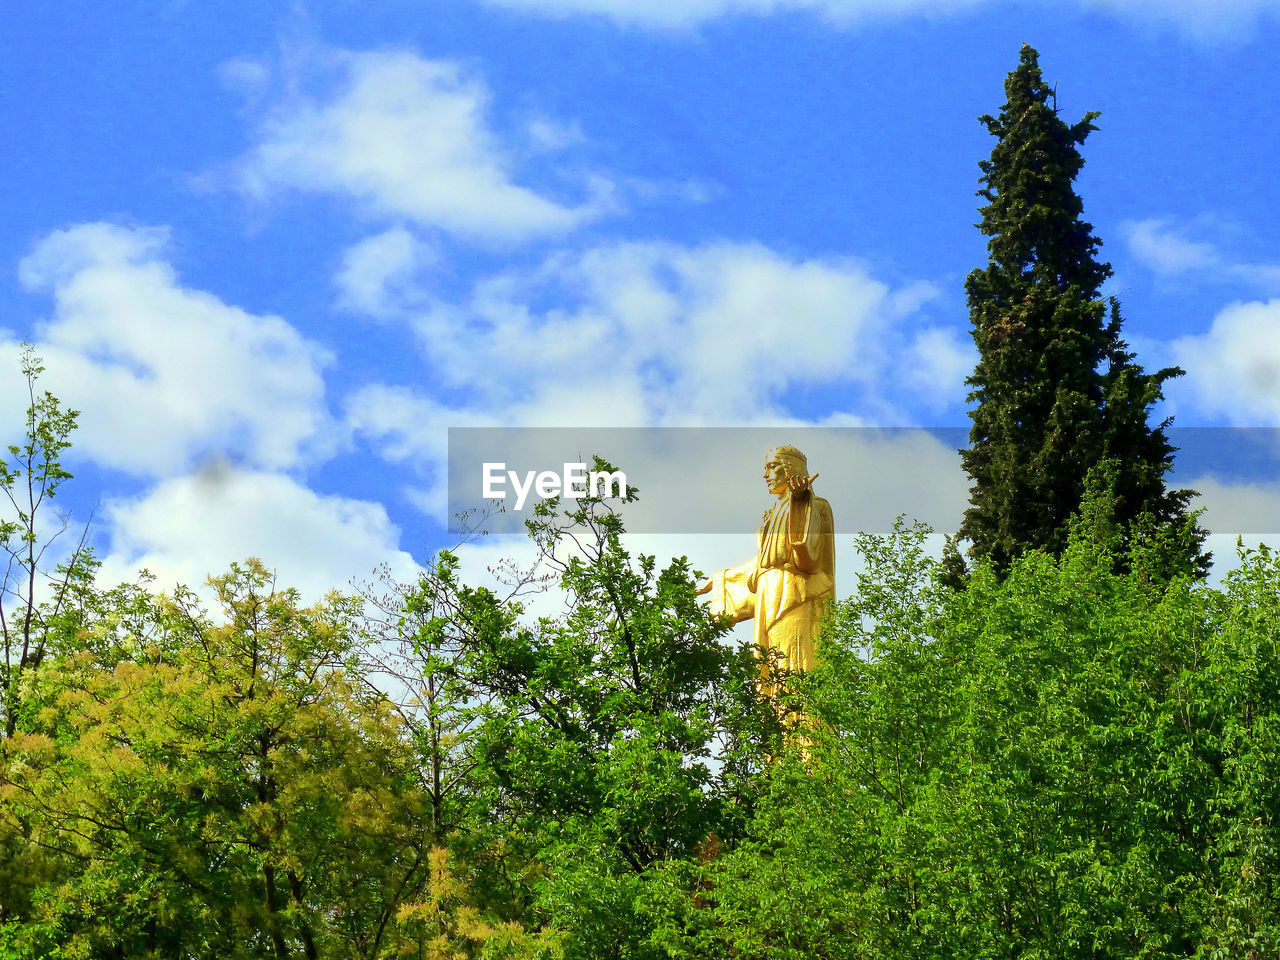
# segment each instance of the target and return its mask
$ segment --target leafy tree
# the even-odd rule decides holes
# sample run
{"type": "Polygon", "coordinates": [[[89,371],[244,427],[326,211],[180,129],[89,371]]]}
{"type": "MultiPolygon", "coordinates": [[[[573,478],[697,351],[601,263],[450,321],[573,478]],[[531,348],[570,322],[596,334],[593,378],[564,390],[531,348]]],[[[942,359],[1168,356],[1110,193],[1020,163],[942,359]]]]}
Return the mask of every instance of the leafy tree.
{"type": "Polygon", "coordinates": [[[963,950],[944,954],[910,951],[912,920],[923,896],[911,874],[924,839],[911,826],[920,818],[917,791],[948,758],[946,741],[939,737],[952,709],[947,675],[936,640],[947,594],[934,582],[934,565],[923,556],[924,528],[900,529],[893,538],[861,537],[857,545],[864,558],[857,595],[841,602],[819,641],[819,667],[804,680],[806,729],[770,770],[769,794],[760,802],[746,842],[698,862],[669,864],[665,886],[648,902],[655,921],[655,938],[670,956],[680,958],[810,958],[966,956],[963,950]]]}
{"type": "Polygon", "coordinates": [[[408,733],[417,755],[421,786],[425,796],[431,843],[441,848],[466,819],[470,776],[476,764],[473,748],[478,692],[460,669],[465,636],[458,628],[463,619],[458,600],[457,554],[446,550],[439,554],[433,567],[423,572],[415,583],[399,583],[383,568],[377,582],[369,584],[360,592],[364,601],[362,676],[372,691],[389,700],[408,733]]]}
{"type": "Polygon", "coordinates": [[[961,451],[963,465],[972,480],[971,501],[958,535],[970,541],[969,555],[990,559],[1000,571],[1026,551],[1042,547],[1057,555],[1066,547],[1069,520],[1081,504],[1089,471],[1106,458],[1117,460],[1117,518],[1125,530],[1144,513],[1154,528],[1167,531],[1170,548],[1161,565],[1204,575],[1209,558],[1202,550],[1204,536],[1186,510],[1194,491],[1165,489],[1174,451],[1164,431],[1170,421],[1151,428],[1149,418],[1167,380],[1183,373],[1177,367],[1146,374],[1122,339],[1119,303],[1099,292],[1112,267],[1096,258],[1100,242],[1081,216],[1084,207],[1072,184],[1084,163],[1078,147],[1094,129],[1095,112],[1072,125],[1059,118],[1054,91],[1042,77],[1035,49],[1023,46],[1019,66],[1005,80],[1006,101],[998,115],[979,118],[997,141],[989,160],[981,162],[981,230],[988,238],[989,263],[966,278],[966,293],[979,361],[969,379],[972,424],[969,449],[961,451]]]}
{"type": "Polygon", "coordinates": [[[318,607],[302,608],[293,591],[276,591],[262,565],[254,561],[213,580],[226,620],[217,626],[183,590],[170,601],[152,600],[150,638],[164,638],[161,646],[127,643],[133,653],[101,664],[91,647],[46,666],[31,696],[39,703],[31,729],[14,734],[0,779],[0,822],[22,833],[59,865],[33,893],[21,922],[0,928],[0,943],[44,955],[59,949],[86,957],[374,957],[390,955],[396,942],[396,913],[425,883],[429,845],[412,756],[385,699],[372,696],[353,674],[356,604],[335,595],[318,607]]]}
{"type": "MultiPolygon", "coordinates": [[[[467,584],[457,554],[445,551],[417,582],[305,607],[255,560],[211,580],[222,616],[210,616],[186,589],[160,597],[141,580],[105,592],[93,586],[93,558],[77,553],[31,606],[31,652],[6,690],[11,732],[0,741],[0,958],[262,957],[671,958],[1162,958],[1275,956],[1280,944],[1280,557],[1264,548],[1247,552],[1219,590],[1186,576],[1193,525],[1127,518],[1124,468],[1104,457],[1087,474],[1061,552],[1033,548],[1005,561],[978,556],[965,591],[946,590],[944,567],[926,558],[921,526],[857,541],[864,558],[856,594],[838,604],[819,641],[820,667],[793,682],[798,728],[784,739],[776,706],[757,695],[754,652],[725,645],[726,624],[709,616],[684,559],[665,568],[625,548],[620,513],[597,497],[562,515],[548,502],[530,526],[544,566],[561,585],[562,612],[534,618],[524,605],[538,572],[519,572],[504,593],[467,584]]],[[[24,455],[22,478],[57,460],[69,430],[67,419],[24,455]]],[[[17,570],[40,565],[20,519],[7,528],[17,570]]],[[[48,396],[31,422],[58,421],[60,406],[48,396]]]]}
{"type": "Polygon", "coordinates": [[[731,840],[741,834],[749,815],[753,787],[778,726],[772,712],[755,695],[756,665],[751,652],[721,643],[728,625],[711,617],[694,592],[693,573],[682,559],[659,571],[652,556],[633,557],[623,545],[621,519],[603,498],[586,498],[564,518],[557,515],[558,503],[546,501],[531,529],[545,562],[558,573],[566,604],[564,616],[530,621],[519,602],[503,603],[489,590],[460,587],[453,602],[467,643],[464,667],[469,683],[485,701],[476,740],[477,813],[458,843],[477,869],[476,883],[536,923],[550,922],[569,931],[567,956],[657,956],[642,907],[651,880],[666,862],[691,857],[713,836],[731,840]]]}
{"type": "Polygon", "coordinates": [[[923,530],[900,529],[892,538],[860,538],[866,568],[856,595],[841,602],[820,643],[821,665],[807,678],[805,739],[776,765],[746,841],[706,862],[671,863],[649,904],[657,943],[678,958],[1235,957],[1271,955],[1280,944],[1275,879],[1280,854],[1278,735],[1280,728],[1280,561],[1269,551],[1246,552],[1221,592],[1180,577],[1161,584],[1115,561],[1152,547],[1151,531],[1125,531],[1114,521],[1114,495],[1100,482],[1088,494],[1060,558],[1036,550],[1013,561],[1001,575],[980,560],[965,592],[941,589],[943,569],[923,556],[923,530]]]}
{"type": "Polygon", "coordinates": [[[505,958],[509,960],[537,960],[563,957],[562,932],[549,927],[530,934],[517,921],[489,921],[473,903],[474,895],[457,876],[449,863],[449,853],[445,848],[434,847],[428,855],[429,878],[421,900],[400,906],[397,916],[402,943],[401,952],[429,960],[470,960],[474,958],[505,958]]]}
{"type": "Polygon", "coordinates": [[[21,353],[20,365],[28,396],[21,442],[7,446],[7,455],[0,459],[0,563],[5,564],[0,586],[0,645],[4,651],[0,668],[0,727],[5,738],[12,737],[20,719],[23,678],[38,668],[65,630],[58,629],[74,585],[83,584],[94,566],[83,535],[65,563],[49,565],[48,552],[70,524],[66,515],[49,518],[51,504],[63,482],[72,477],[62,464],[62,455],[69,445],[79,412],[64,408],[50,392],[36,389],[43,366],[28,344],[21,353]]]}

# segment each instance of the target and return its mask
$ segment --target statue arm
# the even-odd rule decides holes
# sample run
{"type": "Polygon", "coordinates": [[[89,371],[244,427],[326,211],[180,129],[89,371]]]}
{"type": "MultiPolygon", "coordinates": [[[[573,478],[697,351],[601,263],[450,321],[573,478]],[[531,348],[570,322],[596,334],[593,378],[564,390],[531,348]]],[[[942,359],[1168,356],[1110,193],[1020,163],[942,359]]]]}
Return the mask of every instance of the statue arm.
{"type": "Polygon", "coordinates": [[[755,590],[757,575],[757,562],[755,558],[746,563],[715,573],[708,582],[711,609],[714,614],[728,616],[736,623],[752,618],[755,613],[755,590]]]}
{"type": "Polygon", "coordinates": [[[833,533],[833,525],[829,508],[824,500],[812,497],[800,503],[792,504],[790,536],[793,562],[798,570],[805,573],[817,573],[823,569],[827,552],[831,550],[831,540],[833,533]]]}

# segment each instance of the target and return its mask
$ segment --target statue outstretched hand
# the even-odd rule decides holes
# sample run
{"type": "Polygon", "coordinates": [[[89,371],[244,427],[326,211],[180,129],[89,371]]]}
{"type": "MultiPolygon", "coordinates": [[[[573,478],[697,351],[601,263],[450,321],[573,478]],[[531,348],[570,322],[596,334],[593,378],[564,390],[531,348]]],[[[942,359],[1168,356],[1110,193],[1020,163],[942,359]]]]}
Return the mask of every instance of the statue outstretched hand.
{"type": "Polygon", "coordinates": [[[787,482],[791,501],[803,501],[808,499],[812,492],[811,488],[813,481],[820,475],[816,473],[809,476],[787,476],[787,482]]]}

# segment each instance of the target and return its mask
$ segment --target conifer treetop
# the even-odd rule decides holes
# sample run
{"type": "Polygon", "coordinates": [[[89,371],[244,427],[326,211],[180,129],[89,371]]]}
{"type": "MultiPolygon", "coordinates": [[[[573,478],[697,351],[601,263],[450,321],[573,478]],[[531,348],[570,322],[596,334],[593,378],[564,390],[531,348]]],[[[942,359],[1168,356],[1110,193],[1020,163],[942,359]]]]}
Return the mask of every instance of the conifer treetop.
{"type": "Polygon", "coordinates": [[[998,141],[989,159],[980,162],[982,188],[977,192],[986,202],[979,227],[987,237],[990,258],[982,293],[1000,299],[1026,278],[1065,289],[1076,284],[1085,300],[1095,299],[1102,284],[1112,273],[1110,264],[1094,259],[1101,242],[1092,234],[1092,225],[1082,220],[1083,204],[1072,185],[1085,162],[1077,147],[1097,128],[1092,122],[1100,113],[1089,112],[1076,124],[1067,124],[1058,114],[1055,91],[1043,79],[1036,50],[1025,44],[1021,50],[1019,66],[1006,79],[1004,88],[1007,99],[998,116],[984,115],[978,119],[998,141]]]}

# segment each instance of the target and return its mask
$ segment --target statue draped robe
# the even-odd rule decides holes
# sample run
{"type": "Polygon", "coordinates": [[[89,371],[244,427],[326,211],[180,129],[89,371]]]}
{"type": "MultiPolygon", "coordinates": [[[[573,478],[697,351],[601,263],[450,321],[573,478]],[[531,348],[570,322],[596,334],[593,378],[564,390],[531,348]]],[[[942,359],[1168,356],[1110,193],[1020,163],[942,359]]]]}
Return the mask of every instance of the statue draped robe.
{"type": "MultiPolygon", "coordinates": [[[[775,655],[779,667],[789,671],[806,671],[816,664],[814,639],[829,600],[834,597],[834,528],[829,501],[811,494],[807,499],[793,503],[788,493],[764,513],[758,533],[757,556],[739,566],[720,571],[711,577],[710,601],[713,612],[731,617],[735,623],[754,617],[754,640],[762,660],[762,674],[767,674],[768,666],[775,655]]],[[[764,687],[770,689],[769,677],[763,675],[764,687]]]]}

